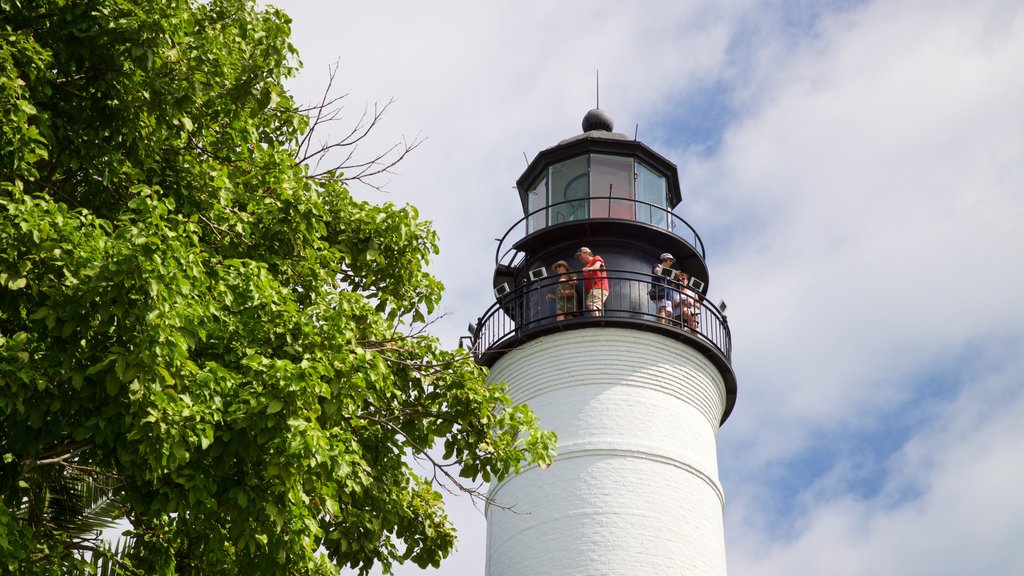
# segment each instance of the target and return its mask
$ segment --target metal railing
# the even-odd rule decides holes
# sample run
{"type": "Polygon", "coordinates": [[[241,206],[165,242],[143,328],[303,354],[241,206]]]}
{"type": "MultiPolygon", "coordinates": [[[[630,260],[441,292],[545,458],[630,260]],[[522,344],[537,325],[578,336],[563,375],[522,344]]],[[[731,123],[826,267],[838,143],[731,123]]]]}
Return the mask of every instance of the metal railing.
{"type": "Polygon", "coordinates": [[[644,224],[669,231],[690,245],[701,257],[705,259],[705,249],[700,236],[690,224],[669,209],[651,203],[629,198],[605,197],[597,197],[562,201],[542,207],[527,214],[512,225],[498,241],[495,256],[495,265],[517,266],[520,254],[514,247],[517,242],[526,236],[546,228],[578,223],[582,221],[607,220],[630,221],[644,224]],[[582,206],[586,215],[579,218],[553,223],[546,223],[547,213],[559,207],[582,206]],[[535,216],[545,218],[545,224],[533,230],[529,230],[528,222],[535,216]],[[629,218],[612,216],[626,205],[633,216],[629,218]]]}
{"type": "Polygon", "coordinates": [[[689,325],[685,316],[676,307],[671,318],[659,317],[658,302],[652,299],[651,291],[666,288],[661,280],[646,273],[618,270],[607,270],[607,277],[610,290],[602,311],[597,315],[585,308],[585,296],[582,277],[577,275],[574,307],[561,316],[556,310],[554,297],[559,276],[552,276],[523,284],[508,292],[488,308],[478,321],[470,342],[472,352],[478,360],[486,354],[511,348],[523,338],[558,330],[580,328],[597,325],[641,323],[636,327],[675,331],[707,342],[720,352],[728,363],[731,358],[731,337],[726,318],[717,307],[693,292],[682,293],[698,300],[698,305],[692,307],[695,312],[689,325]]]}

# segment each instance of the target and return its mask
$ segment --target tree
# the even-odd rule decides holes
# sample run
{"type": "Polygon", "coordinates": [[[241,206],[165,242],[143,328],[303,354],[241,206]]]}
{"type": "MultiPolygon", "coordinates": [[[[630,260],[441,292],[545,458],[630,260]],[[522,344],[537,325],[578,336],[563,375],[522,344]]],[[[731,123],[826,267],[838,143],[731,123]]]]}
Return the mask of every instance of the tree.
{"type": "Polygon", "coordinates": [[[463,351],[446,349],[423,329],[443,289],[424,267],[437,248],[436,235],[411,206],[365,203],[350,196],[339,170],[311,170],[301,159],[310,152],[303,139],[312,125],[281,84],[296,70],[287,15],[247,0],[1,0],[0,5],[0,504],[0,570],[45,574],[74,569],[90,543],[66,536],[59,524],[31,521],[41,482],[73,473],[109,480],[106,496],[135,529],[122,570],[147,574],[328,573],[343,565],[361,570],[407,561],[436,566],[453,548],[454,533],[432,479],[458,468],[465,479],[504,477],[527,463],[549,463],[554,435],[541,431],[528,407],[515,405],[463,351]],[[421,476],[405,456],[426,457],[434,472],[421,476]],[[427,450],[441,445],[445,460],[427,450]]]}

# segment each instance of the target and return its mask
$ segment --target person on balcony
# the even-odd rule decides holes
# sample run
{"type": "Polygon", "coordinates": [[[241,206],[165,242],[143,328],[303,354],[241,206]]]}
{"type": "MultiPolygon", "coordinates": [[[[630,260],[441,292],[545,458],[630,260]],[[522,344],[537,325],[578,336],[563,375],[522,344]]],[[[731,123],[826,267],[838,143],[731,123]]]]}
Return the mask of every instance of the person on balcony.
{"type": "Polygon", "coordinates": [[[585,294],[584,300],[586,308],[593,317],[603,315],[604,305],[609,293],[609,286],[605,264],[602,257],[598,255],[594,255],[588,247],[581,247],[576,253],[576,257],[583,265],[582,271],[585,294]]]}
{"type": "Polygon", "coordinates": [[[700,294],[689,287],[689,275],[681,271],[678,274],[681,287],[679,306],[679,313],[686,330],[696,332],[699,328],[699,321],[701,305],[700,298],[700,294]]]}
{"type": "Polygon", "coordinates": [[[664,276],[662,271],[671,268],[675,261],[672,254],[665,252],[660,257],[660,263],[655,265],[652,271],[653,279],[649,295],[652,301],[656,302],[657,306],[658,322],[668,325],[674,315],[675,308],[679,306],[681,298],[678,279],[681,272],[676,270],[671,278],[664,276]]]}
{"type": "Polygon", "coordinates": [[[570,272],[570,268],[566,261],[560,260],[552,264],[552,271],[559,275],[559,280],[555,287],[554,293],[547,294],[547,299],[555,299],[556,309],[556,318],[560,321],[571,317],[576,309],[576,276],[570,272]]]}

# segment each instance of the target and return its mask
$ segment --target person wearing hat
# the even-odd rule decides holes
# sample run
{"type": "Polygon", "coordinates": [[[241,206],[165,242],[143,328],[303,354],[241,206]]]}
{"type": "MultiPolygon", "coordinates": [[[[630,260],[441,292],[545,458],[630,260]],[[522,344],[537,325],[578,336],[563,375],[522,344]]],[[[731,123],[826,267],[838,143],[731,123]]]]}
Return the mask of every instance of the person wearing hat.
{"type": "Polygon", "coordinates": [[[556,318],[560,321],[571,317],[576,309],[576,276],[570,272],[569,266],[565,260],[559,260],[552,265],[553,272],[559,275],[559,280],[555,287],[554,292],[547,294],[547,299],[552,299],[556,301],[556,318]]]}
{"type": "Polygon", "coordinates": [[[659,257],[660,263],[655,265],[652,271],[654,285],[651,290],[651,299],[656,302],[658,308],[657,313],[659,317],[658,321],[664,324],[668,324],[674,315],[674,310],[680,301],[680,293],[675,287],[679,285],[677,281],[680,271],[674,271],[672,278],[665,277],[662,273],[662,269],[670,269],[675,261],[673,254],[665,252],[659,257]]]}
{"type": "Polygon", "coordinates": [[[609,293],[609,285],[607,277],[605,264],[601,256],[593,254],[589,247],[581,247],[575,254],[576,258],[583,264],[582,272],[585,293],[584,300],[586,309],[590,311],[592,316],[601,316],[604,309],[604,303],[609,293]]]}

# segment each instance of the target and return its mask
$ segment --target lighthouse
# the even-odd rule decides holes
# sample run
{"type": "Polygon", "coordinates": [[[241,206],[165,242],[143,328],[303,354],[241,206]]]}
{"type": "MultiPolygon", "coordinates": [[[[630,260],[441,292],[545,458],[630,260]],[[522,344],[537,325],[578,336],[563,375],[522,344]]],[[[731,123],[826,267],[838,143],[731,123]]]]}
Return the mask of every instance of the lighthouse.
{"type": "Polygon", "coordinates": [[[584,116],[582,132],[538,153],[516,183],[524,215],[498,239],[493,280],[494,302],[471,328],[472,349],[477,362],[490,368],[490,380],[507,383],[513,402],[529,404],[546,428],[558,433],[558,454],[549,468],[530,467],[489,487],[486,576],[646,575],[726,575],[723,521],[724,495],[718,476],[716,437],[736,402],[736,378],[731,366],[731,339],[723,305],[715,306],[709,296],[711,283],[702,239],[680,212],[681,190],[677,166],[641,142],[615,131],[611,116],[596,108],[584,116]]]}

